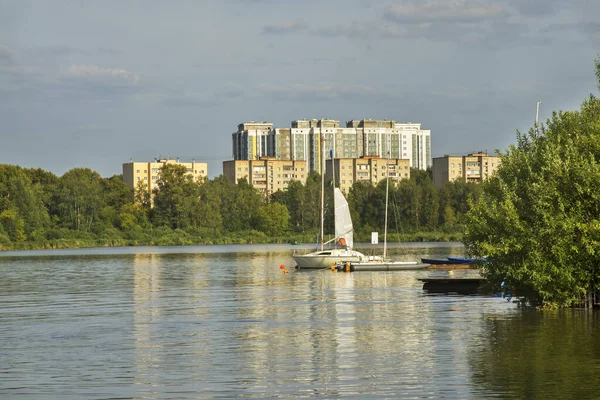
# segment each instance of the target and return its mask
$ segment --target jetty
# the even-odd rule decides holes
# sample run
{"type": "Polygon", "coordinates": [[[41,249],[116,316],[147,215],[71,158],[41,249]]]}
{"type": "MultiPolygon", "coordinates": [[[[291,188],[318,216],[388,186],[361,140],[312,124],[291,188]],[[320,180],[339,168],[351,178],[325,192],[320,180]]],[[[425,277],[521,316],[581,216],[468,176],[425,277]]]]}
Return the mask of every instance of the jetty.
{"type": "Polygon", "coordinates": [[[452,294],[470,295],[481,294],[486,294],[482,289],[482,285],[488,281],[483,278],[420,278],[419,281],[423,282],[423,289],[429,293],[452,294]]]}

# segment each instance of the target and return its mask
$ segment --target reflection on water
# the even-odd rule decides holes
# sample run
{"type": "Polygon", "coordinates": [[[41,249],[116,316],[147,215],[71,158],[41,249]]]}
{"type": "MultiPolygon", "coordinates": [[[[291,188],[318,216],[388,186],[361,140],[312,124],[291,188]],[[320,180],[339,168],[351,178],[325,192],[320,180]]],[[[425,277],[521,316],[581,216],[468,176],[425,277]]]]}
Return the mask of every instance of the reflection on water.
{"type": "Polygon", "coordinates": [[[485,319],[487,336],[478,343],[478,351],[472,353],[470,363],[474,372],[473,380],[478,390],[484,393],[501,393],[511,398],[543,398],[550,398],[595,399],[599,398],[600,382],[600,342],[597,337],[600,327],[600,314],[579,310],[567,310],[539,312],[524,310],[517,316],[507,319],[492,315],[485,319]]]}
{"type": "MultiPolygon", "coordinates": [[[[83,251],[5,253],[0,261],[0,398],[47,399],[118,398],[292,398],[311,397],[334,398],[592,398],[600,389],[599,375],[600,341],[592,334],[598,327],[598,314],[575,312],[552,313],[520,310],[501,298],[425,295],[418,277],[448,275],[447,271],[359,272],[354,274],[293,270],[292,246],[263,246],[203,246],[178,248],[102,249],[83,251]],[[285,264],[291,273],[283,274],[278,265],[285,264]]],[[[411,259],[448,254],[462,255],[462,247],[451,244],[391,246],[397,256],[411,259]]],[[[454,271],[454,277],[477,275],[473,270],[454,271]]]]}

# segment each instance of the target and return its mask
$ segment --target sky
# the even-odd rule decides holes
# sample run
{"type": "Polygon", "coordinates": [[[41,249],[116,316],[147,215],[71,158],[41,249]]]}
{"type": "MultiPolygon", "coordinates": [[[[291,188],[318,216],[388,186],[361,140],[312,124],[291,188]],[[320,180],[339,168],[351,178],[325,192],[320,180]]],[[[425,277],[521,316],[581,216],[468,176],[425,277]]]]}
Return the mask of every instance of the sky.
{"type": "Polygon", "coordinates": [[[207,162],[210,179],[222,174],[222,162],[232,159],[232,133],[245,121],[270,121],[277,127],[289,127],[292,120],[307,118],[329,118],[341,121],[368,118],[422,123],[422,128],[431,130],[432,156],[461,155],[477,151],[503,151],[516,142],[516,130],[527,131],[534,123],[538,100],[540,122],[550,117],[553,111],[578,109],[589,94],[599,95],[593,65],[600,52],[600,0],[378,0],[207,0],[203,1],[107,0],[0,0],[0,164],[14,164],[30,168],[40,168],[61,175],[72,168],[87,167],[106,177],[122,173],[122,163],[168,157],[207,162]]]}

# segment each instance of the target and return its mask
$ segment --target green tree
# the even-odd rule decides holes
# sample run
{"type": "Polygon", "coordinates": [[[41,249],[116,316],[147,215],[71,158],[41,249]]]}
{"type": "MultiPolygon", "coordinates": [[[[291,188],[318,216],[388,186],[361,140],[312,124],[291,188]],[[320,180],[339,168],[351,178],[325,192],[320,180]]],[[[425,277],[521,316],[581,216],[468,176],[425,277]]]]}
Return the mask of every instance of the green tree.
{"type": "Polygon", "coordinates": [[[185,229],[191,227],[197,227],[199,223],[198,211],[200,206],[200,191],[199,184],[195,182],[192,175],[187,174],[187,170],[184,166],[173,164],[165,164],[161,169],[160,175],[157,183],[157,187],[154,191],[154,207],[151,212],[153,224],[157,226],[165,225],[173,229],[185,229]]]}
{"type": "Polygon", "coordinates": [[[65,227],[75,230],[89,232],[94,224],[98,219],[101,211],[105,204],[102,197],[102,193],[101,178],[99,174],[87,168],[75,168],[67,172],[58,179],[52,199],[52,207],[55,211],[65,227]]]}
{"type": "Polygon", "coordinates": [[[0,224],[8,235],[11,241],[16,242],[21,242],[26,240],[25,230],[24,227],[25,225],[23,220],[18,214],[16,210],[12,209],[6,209],[0,213],[0,224]]]}
{"type": "Polygon", "coordinates": [[[420,225],[426,227],[428,230],[433,231],[438,227],[439,221],[439,208],[440,204],[439,197],[439,190],[434,185],[429,175],[419,184],[421,200],[420,198],[421,206],[420,225]]]}
{"type": "Polygon", "coordinates": [[[304,232],[305,227],[304,218],[304,200],[305,187],[301,182],[293,180],[289,183],[287,190],[283,191],[279,191],[271,195],[270,202],[273,203],[278,203],[285,206],[289,213],[289,225],[297,232],[304,232]]]}
{"type": "MultiPolygon", "coordinates": [[[[353,224],[355,231],[367,233],[377,229],[379,225],[379,217],[380,213],[374,203],[374,199],[376,198],[376,188],[369,182],[357,181],[351,187],[347,196],[353,224]]],[[[385,195],[385,189],[383,189],[383,195],[385,195]]]]}
{"type": "Polygon", "coordinates": [[[200,183],[200,201],[198,213],[199,224],[204,228],[212,229],[214,233],[220,231],[223,227],[223,221],[221,211],[221,204],[218,191],[214,189],[213,183],[206,179],[203,179],[200,183]]]}
{"type": "MultiPolygon", "coordinates": [[[[511,146],[502,156],[502,164],[496,175],[483,185],[483,194],[467,214],[467,228],[465,242],[469,254],[489,257],[483,273],[496,288],[503,281],[528,304],[547,307],[566,306],[582,303],[600,283],[600,177],[600,101],[591,95],[583,104],[580,111],[554,112],[551,119],[541,129],[531,128],[527,134],[517,133],[517,146],[511,146]]],[[[600,59],[595,67],[600,69],[600,59]]]]}
{"type": "Polygon", "coordinates": [[[403,225],[414,231],[420,229],[422,216],[421,211],[422,206],[421,201],[422,196],[420,187],[417,184],[416,179],[411,179],[409,180],[403,180],[399,182],[395,196],[397,200],[397,205],[403,225]]]}
{"type": "MultiPolygon", "coordinates": [[[[49,216],[44,201],[44,195],[42,187],[39,183],[33,183],[26,172],[21,167],[8,165],[0,165],[0,212],[7,210],[11,211],[7,217],[6,221],[17,221],[22,220],[23,224],[23,231],[27,238],[36,239],[40,237],[49,225],[49,216]]],[[[13,228],[11,232],[16,232],[13,228]]]]}
{"type": "Polygon", "coordinates": [[[255,226],[257,230],[264,232],[267,236],[274,237],[281,236],[285,234],[288,228],[289,218],[289,213],[286,207],[281,204],[273,202],[257,210],[255,226]]]}

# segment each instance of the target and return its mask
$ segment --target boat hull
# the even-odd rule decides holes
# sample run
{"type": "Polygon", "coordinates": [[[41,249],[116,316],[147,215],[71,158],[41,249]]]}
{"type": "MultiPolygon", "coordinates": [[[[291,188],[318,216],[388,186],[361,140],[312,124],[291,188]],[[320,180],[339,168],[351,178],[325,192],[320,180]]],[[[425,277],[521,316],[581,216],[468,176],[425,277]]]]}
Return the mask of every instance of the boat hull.
{"type": "Polygon", "coordinates": [[[326,269],[342,263],[361,262],[366,257],[361,253],[353,250],[335,249],[322,251],[305,254],[297,255],[292,255],[297,264],[296,269],[326,269]]]}
{"type": "Polygon", "coordinates": [[[433,264],[431,265],[436,265],[451,264],[451,261],[446,258],[445,259],[429,258],[421,258],[421,261],[424,263],[433,264]]]}
{"type": "Polygon", "coordinates": [[[471,264],[474,262],[473,259],[468,258],[452,257],[447,257],[446,259],[428,258],[421,258],[422,263],[433,264],[471,264]]]}
{"type": "Polygon", "coordinates": [[[431,266],[429,264],[414,262],[392,261],[384,261],[380,262],[375,261],[371,262],[362,262],[348,263],[349,265],[341,264],[337,270],[344,271],[349,267],[351,272],[366,271],[389,271],[412,270],[421,270],[431,266]]]}

